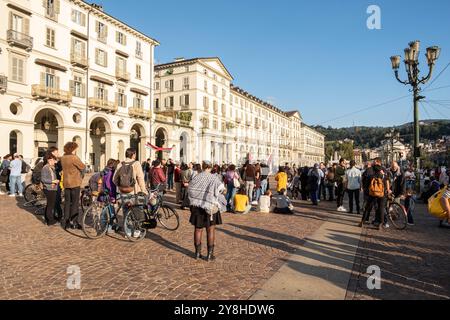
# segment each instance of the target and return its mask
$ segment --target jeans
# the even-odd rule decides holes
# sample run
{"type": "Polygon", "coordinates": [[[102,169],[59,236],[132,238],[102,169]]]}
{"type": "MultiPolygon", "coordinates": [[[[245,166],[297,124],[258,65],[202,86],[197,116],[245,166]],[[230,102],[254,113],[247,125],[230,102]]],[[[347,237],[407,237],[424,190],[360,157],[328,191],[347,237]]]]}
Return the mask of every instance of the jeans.
{"type": "Polygon", "coordinates": [[[21,178],[21,176],[12,176],[11,174],[10,179],[10,191],[12,195],[15,195],[16,193],[16,187],[17,185],[17,190],[19,194],[22,194],[23,192],[23,188],[21,178]]]}
{"type": "Polygon", "coordinates": [[[236,194],[237,189],[234,187],[234,183],[232,181],[227,184],[227,192],[226,196],[227,206],[227,210],[231,211],[233,204],[234,198],[236,194]]]}
{"type": "Polygon", "coordinates": [[[268,181],[266,178],[265,180],[261,180],[261,195],[264,195],[267,190],[268,186],[268,181]]]}
{"type": "Polygon", "coordinates": [[[64,191],[65,202],[64,211],[64,216],[63,225],[64,227],[68,225],[68,223],[74,219],[78,216],[78,222],[81,218],[78,214],[79,210],[80,190],[81,192],[80,186],[76,188],[68,189],[67,187],[64,191]]]}
{"type": "Polygon", "coordinates": [[[344,190],[344,186],[341,182],[340,184],[338,184],[336,192],[337,202],[337,206],[338,208],[342,206],[343,206],[344,190]]]}
{"type": "Polygon", "coordinates": [[[174,175],[173,173],[169,173],[168,176],[168,189],[171,190],[173,189],[174,185],[174,175]]]}
{"type": "Polygon", "coordinates": [[[406,197],[405,202],[405,208],[407,212],[408,223],[413,224],[414,224],[413,214],[412,209],[412,202],[415,200],[411,198],[413,197],[406,197]]]}
{"type": "Polygon", "coordinates": [[[347,190],[349,199],[349,205],[350,213],[353,213],[353,209],[354,199],[356,203],[356,210],[359,215],[360,211],[360,190],[358,189],[356,190],[347,190]]]}
{"type": "Polygon", "coordinates": [[[315,205],[319,204],[318,203],[318,196],[319,194],[318,189],[314,189],[316,190],[311,190],[310,194],[312,203],[315,205]]]}
{"type": "Polygon", "coordinates": [[[56,223],[55,214],[55,206],[57,198],[57,195],[58,191],[54,190],[48,190],[44,189],[44,195],[45,193],[47,203],[45,211],[45,220],[48,226],[53,225],[56,223]]]}
{"type": "Polygon", "coordinates": [[[249,199],[250,203],[253,202],[253,192],[255,185],[254,181],[246,181],[245,184],[247,195],[249,199]]]}

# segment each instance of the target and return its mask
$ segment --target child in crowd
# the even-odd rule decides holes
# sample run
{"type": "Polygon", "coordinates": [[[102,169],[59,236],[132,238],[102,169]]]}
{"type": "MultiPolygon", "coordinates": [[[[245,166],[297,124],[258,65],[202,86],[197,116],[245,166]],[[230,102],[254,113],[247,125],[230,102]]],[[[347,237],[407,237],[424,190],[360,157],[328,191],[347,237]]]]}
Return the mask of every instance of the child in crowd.
{"type": "Polygon", "coordinates": [[[244,214],[244,215],[249,213],[251,209],[251,205],[248,197],[246,194],[246,189],[241,187],[237,195],[235,196],[234,201],[234,213],[239,214],[244,214]]]}
{"type": "Polygon", "coordinates": [[[290,199],[287,197],[286,193],[286,189],[281,189],[278,196],[276,198],[276,208],[274,209],[274,213],[283,214],[294,214],[293,210],[294,208],[292,204],[290,199]]]}
{"type": "Polygon", "coordinates": [[[269,190],[267,190],[264,195],[261,196],[258,203],[258,212],[263,213],[268,213],[270,212],[271,202],[272,192],[269,190]]]}

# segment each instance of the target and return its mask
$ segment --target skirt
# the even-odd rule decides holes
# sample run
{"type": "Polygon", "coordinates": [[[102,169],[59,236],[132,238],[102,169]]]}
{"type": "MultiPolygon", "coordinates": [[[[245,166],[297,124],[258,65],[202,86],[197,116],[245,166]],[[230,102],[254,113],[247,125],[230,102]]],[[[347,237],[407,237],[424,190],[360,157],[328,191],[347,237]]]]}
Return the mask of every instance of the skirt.
{"type": "Polygon", "coordinates": [[[222,224],[222,218],[220,212],[217,213],[213,215],[212,220],[210,215],[203,209],[198,207],[191,206],[190,208],[191,214],[189,222],[198,229],[208,228],[208,227],[222,224]]]}

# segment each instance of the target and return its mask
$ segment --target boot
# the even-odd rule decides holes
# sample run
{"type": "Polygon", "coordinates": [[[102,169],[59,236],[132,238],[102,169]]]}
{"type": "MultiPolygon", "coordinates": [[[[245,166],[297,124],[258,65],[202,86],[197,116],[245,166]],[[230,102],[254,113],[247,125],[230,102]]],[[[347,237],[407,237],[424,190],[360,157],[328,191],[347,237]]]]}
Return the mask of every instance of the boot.
{"type": "Polygon", "coordinates": [[[201,259],[203,258],[201,254],[201,246],[202,246],[200,243],[199,245],[195,245],[195,258],[196,260],[201,259]]]}
{"type": "Polygon", "coordinates": [[[208,252],[206,260],[209,261],[213,261],[215,260],[214,251],[214,246],[208,246],[208,252]]]}

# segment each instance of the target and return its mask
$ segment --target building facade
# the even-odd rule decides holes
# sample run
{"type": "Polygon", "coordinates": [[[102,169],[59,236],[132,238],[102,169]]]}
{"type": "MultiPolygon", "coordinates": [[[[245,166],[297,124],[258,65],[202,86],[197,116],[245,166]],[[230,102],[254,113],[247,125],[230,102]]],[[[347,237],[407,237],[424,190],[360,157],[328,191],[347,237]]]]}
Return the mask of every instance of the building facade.
{"type": "Polygon", "coordinates": [[[102,7],[77,0],[46,0],[40,1],[18,0],[1,0],[0,5],[0,88],[0,134],[3,138],[0,142],[1,153],[18,152],[28,159],[42,156],[49,147],[56,146],[61,150],[66,142],[75,140],[80,146],[78,154],[82,160],[90,164],[97,170],[105,165],[108,158],[123,159],[126,148],[131,146],[137,149],[141,160],[151,155],[144,145],[151,135],[151,105],[153,98],[154,49],[158,42],[104,12],[102,7]]]}
{"type": "Polygon", "coordinates": [[[299,111],[285,112],[238,87],[232,84],[233,77],[218,57],[211,58],[177,59],[173,62],[155,66],[155,94],[154,109],[156,114],[155,123],[155,142],[158,147],[174,148],[169,157],[182,161],[200,161],[207,158],[216,163],[242,163],[246,160],[268,162],[276,164],[293,163],[310,166],[317,162],[324,161],[324,136],[304,124],[299,111]]]}

